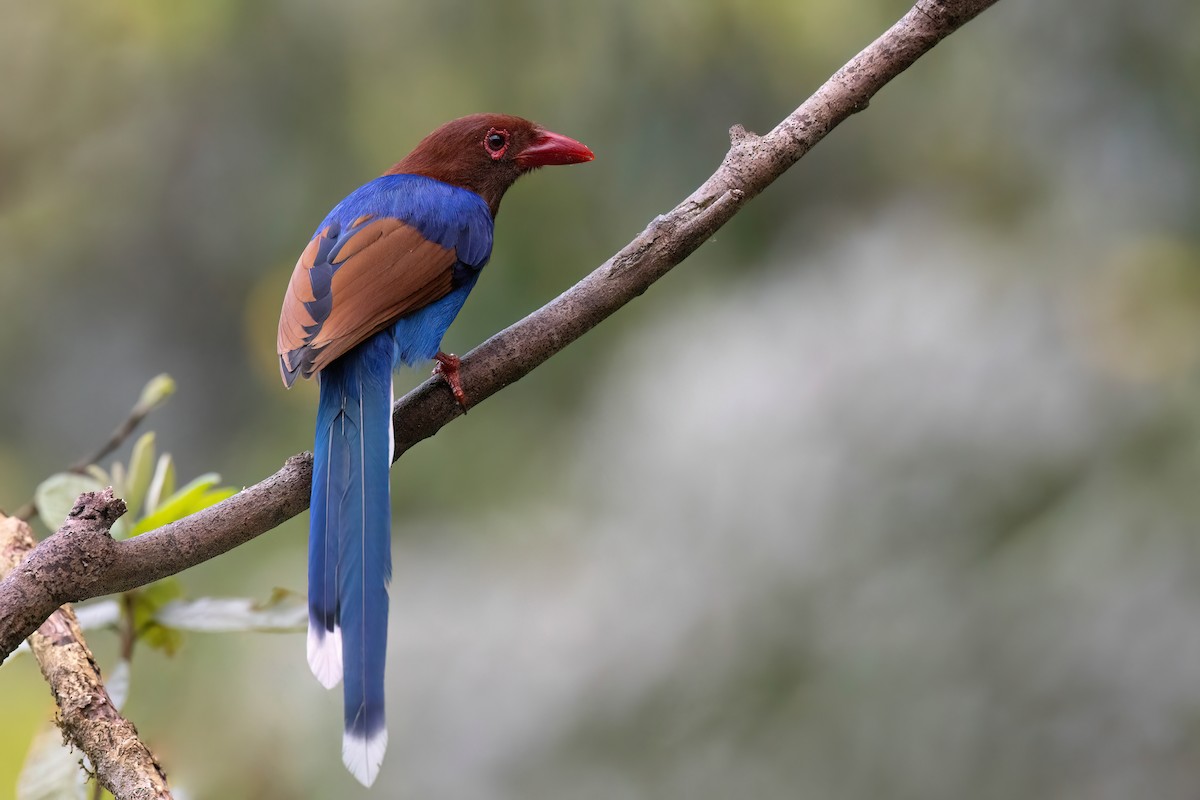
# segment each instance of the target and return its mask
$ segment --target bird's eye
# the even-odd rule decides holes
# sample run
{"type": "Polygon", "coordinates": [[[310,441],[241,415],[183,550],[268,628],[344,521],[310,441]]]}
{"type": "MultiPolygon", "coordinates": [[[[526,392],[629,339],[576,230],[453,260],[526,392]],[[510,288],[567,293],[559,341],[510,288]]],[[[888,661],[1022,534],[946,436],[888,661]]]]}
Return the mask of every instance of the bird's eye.
{"type": "Polygon", "coordinates": [[[484,140],[484,145],[486,150],[493,160],[497,160],[502,157],[508,146],[508,132],[494,128],[489,130],[484,140]]]}

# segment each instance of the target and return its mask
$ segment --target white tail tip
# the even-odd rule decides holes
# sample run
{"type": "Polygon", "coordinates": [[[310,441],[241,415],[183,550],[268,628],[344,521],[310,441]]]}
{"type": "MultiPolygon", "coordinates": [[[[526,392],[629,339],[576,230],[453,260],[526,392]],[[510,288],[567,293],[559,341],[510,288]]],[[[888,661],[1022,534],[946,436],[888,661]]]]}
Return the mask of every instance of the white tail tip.
{"type": "Polygon", "coordinates": [[[335,626],[332,632],[315,629],[310,622],[307,638],[307,655],[309,666],[317,680],[327,689],[331,689],[341,682],[343,671],[341,627],[335,626]]]}
{"type": "Polygon", "coordinates": [[[365,739],[348,732],[343,735],[343,761],[347,769],[363,786],[370,787],[376,778],[381,767],[387,747],[388,737],[386,728],[365,739]]]}

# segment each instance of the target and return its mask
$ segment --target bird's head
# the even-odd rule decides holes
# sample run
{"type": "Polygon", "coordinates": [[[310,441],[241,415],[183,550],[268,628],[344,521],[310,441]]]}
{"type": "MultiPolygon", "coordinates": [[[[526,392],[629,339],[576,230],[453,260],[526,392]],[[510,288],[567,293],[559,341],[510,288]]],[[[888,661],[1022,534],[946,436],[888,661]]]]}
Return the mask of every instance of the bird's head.
{"type": "Polygon", "coordinates": [[[483,197],[495,214],[504,193],[518,177],[538,167],[586,162],[594,159],[592,151],[580,142],[545,129],[533,122],[516,116],[493,114],[476,114],[445,123],[423,139],[411,153],[389,170],[387,174],[419,174],[473,191],[483,197]]]}

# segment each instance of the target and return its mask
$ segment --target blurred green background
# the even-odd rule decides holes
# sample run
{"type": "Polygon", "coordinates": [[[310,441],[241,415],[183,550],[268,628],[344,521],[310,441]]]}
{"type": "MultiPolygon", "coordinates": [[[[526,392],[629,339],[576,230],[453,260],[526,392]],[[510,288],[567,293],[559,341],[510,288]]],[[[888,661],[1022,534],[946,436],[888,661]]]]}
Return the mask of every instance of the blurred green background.
{"type": "MultiPolygon", "coordinates": [[[[390,747],[375,798],[1195,798],[1200,784],[1200,164],[1200,7],[1191,0],[1133,4],[1112,0],[1003,0],[895,81],[668,278],[569,350],[406,455],[393,471],[394,559],[389,676],[390,747]]],[[[492,263],[444,344],[460,354],[565,289],[687,194],[720,163],[732,123],[765,131],[908,7],[892,0],[714,0],[592,3],[194,2],[2,2],[0,57],[0,508],[20,507],[40,479],[98,445],[155,373],[174,374],[180,393],[148,422],[186,477],[212,469],[237,486],[253,483],[308,445],[316,398],[311,384],[284,392],[273,359],[278,305],[294,259],[326,210],[448,118],[486,109],[521,114],[591,145],[596,162],[528,177],[504,201],[492,263]]],[[[139,650],[127,712],[187,797],[367,797],[340,765],[341,693],[325,693],[307,671],[302,635],[189,636],[177,657],[139,650]]],[[[181,577],[188,594],[266,597],[274,586],[304,590],[305,516],[181,577]]],[[[30,741],[54,707],[31,659],[22,656],[0,669],[0,798],[13,786],[30,741]]],[[[114,636],[90,636],[102,667],[112,663],[114,636]]]]}

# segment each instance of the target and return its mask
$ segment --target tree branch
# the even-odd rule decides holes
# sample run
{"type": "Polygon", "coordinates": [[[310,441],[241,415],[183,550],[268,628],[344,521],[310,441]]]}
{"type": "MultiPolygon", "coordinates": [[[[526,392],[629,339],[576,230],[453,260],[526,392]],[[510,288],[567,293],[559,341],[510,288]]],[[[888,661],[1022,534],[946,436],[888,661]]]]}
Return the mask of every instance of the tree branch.
{"type": "MultiPolygon", "coordinates": [[[[118,797],[169,800],[171,796],[165,776],[152,753],[140,739],[135,727],[116,710],[102,682],[99,670],[86,643],[70,606],[63,606],[55,611],[29,638],[30,647],[60,709],[58,724],[66,740],[87,755],[95,770],[97,782],[118,797]]],[[[17,518],[0,516],[0,575],[16,567],[35,543],[29,526],[17,518]]]]}
{"type": "MultiPolygon", "coordinates": [[[[476,404],[518,380],[640,294],[679,263],[849,115],[866,108],[872,96],[944,38],[997,1],[993,0],[921,0],[897,23],[838,71],[795,111],[763,137],[736,126],[730,132],[732,144],[716,173],[673,210],[653,220],[647,229],[579,283],[536,312],[494,336],[463,357],[460,372],[467,394],[476,404]]],[[[61,604],[122,591],[165,577],[225,552],[274,527],[307,508],[312,456],[306,453],[291,458],[279,472],[212,508],[133,539],[115,543],[107,534],[107,526],[66,526],[40,544],[23,564],[0,583],[0,662],[61,604]]],[[[398,401],[393,410],[396,458],[462,413],[444,382],[432,378],[398,401]]],[[[103,521],[113,514],[111,494],[82,496],[77,510],[103,521]]]]}

